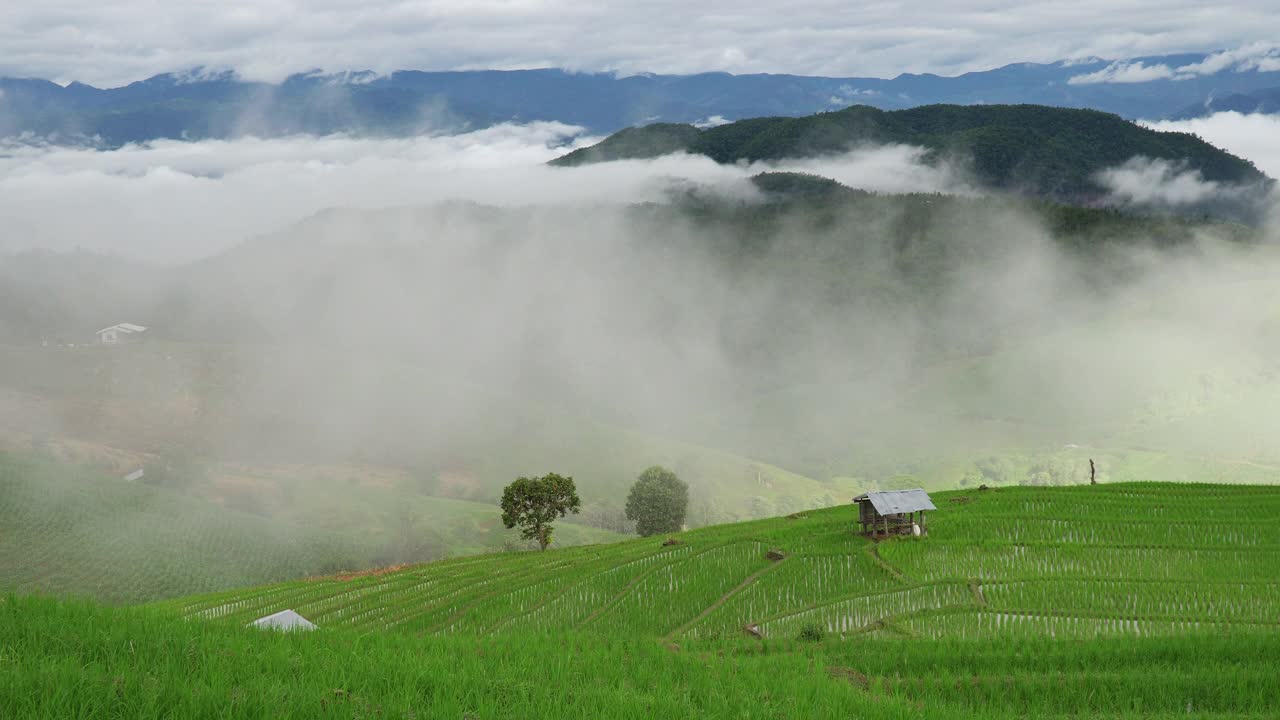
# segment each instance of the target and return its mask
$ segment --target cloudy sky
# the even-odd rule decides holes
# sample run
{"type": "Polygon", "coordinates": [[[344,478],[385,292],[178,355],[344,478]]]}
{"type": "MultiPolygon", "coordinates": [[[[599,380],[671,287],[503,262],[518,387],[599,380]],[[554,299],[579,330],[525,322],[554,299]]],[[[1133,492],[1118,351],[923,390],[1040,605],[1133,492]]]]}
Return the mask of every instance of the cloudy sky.
{"type": "Polygon", "coordinates": [[[674,0],[134,0],[3,0],[0,4],[0,75],[41,77],[109,86],[198,65],[235,69],[247,77],[272,80],[301,70],[522,68],[556,66],[582,70],[677,73],[717,70],[855,76],[893,76],[900,72],[958,73],[1016,62],[1088,57],[1123,58],[1171,52],[1213,50],[1276,41],[1280,28],[1274,0],[1228,0],[1211,4],[1196,0],[1080,0],[1075,2],[1008,0],[934,0],[896,1],[800,0],[755,4],[732,0],[705,0],[695,4],[674,0]]]}
{"type": "MultiPolygon", "coordinates": [[[[1014,62],[1089,57],[1123,58],[1181,51],[1228,50],[1199,65],[1117,62],[1071,81],[1116,83],[1204,74],[1227,68],[1280,69],[1280,23],[1271,7],[1276,0],[1238,0],[1211,6],[1188,0],[1079,0],[1075,3],[918,0],[914,3],[798,0],[770,8],[749,8],[738,0],[703,0],[697,14],[670,0],[583,3],[564,0],[235,0],[0,0],[0,75],[42,77],[107,86],[198,65],[235,69],[246,77],[272,80],[302,70],[559,66],[587,70],[686,72],[713,70],[890,76],[906,70],[952,73],[1014,62]]],[[[0,226],[17,230],[0,237],[0,252],[34,246],[112,251],[166,261],[188,260],[282,227],[328,206],[376,207],[457,199],[503,204],[659,199],[671,182],[734,184],[762,168],[730,168],[690,157],[557,173],[542,166],[568,142],[589,143],[580,128],[544,123],[525,126],[502,126],[459,136],[398,139],[318,138],[154,143],[107,152],[51,147],[0,147],[0,226]],[[68,191],[77,197],[77,213],[65,213],[68,191]]],[[[917,148],[889,147],[823,160],[823,166],[787,166],[836,178],[849,185],[884,191],[968,191],[964,179],[919,164],[917,148]]],[[[1159,129],[1187,130],[1255,162],[1275,178],[1280,176],[1280,118],[1223,113],[1203,120],[1158,124],[1159,129]]],[[[1197,197],[1217,191],[1168,167],[1118,167],[1117,183],[1164,197],[1197,197]]]]}

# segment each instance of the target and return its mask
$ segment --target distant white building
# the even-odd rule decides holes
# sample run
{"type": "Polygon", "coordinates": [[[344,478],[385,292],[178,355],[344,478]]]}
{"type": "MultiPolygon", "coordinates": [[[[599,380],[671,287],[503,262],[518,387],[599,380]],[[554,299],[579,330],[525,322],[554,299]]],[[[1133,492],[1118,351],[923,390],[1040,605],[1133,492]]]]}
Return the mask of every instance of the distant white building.
{"type": "Polygon", "coordinates": [[[121,323],[97,331],[97,335],[101,344],[118,344],[138,339],[141,335],[147,331],[147,327],[129,323],[121,323]]]}

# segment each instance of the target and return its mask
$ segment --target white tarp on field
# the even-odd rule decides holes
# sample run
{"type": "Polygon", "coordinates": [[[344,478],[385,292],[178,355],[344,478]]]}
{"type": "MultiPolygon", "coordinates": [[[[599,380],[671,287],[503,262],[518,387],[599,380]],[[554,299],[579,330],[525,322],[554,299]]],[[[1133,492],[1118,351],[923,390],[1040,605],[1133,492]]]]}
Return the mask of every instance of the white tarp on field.
{"type": "Polygon", "coordinates": [[[288,631],[297,630],[314,630],[318,627],[291,609],[286,609],[251,622],[251,626],[267,629],[284,630],[288,631]]]}

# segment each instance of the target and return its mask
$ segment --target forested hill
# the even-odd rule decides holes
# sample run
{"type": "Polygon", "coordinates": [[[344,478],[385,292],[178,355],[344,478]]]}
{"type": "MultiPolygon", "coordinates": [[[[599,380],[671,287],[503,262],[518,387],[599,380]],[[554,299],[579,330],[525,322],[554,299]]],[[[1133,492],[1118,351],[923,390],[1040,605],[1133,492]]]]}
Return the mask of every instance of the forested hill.
{"type": "Polygon", "coordinates": [[[1012,189],[1061,199],[1102,192],[1095,178],[1097,173],[1138,156],[1170,160],[1201,172],[1206,180],[1237,184],[1265,181],[1265,176],[1248,161],[1225,152],[1191,134],[1154,131],[1104,112],[1033,105],[933,105],[891,112],[859,104],[842,110],[801,117],[767,117],[744,120],[706,129],[677,124],[657,124],[623,130],[590,147],[575,151],[553,161],[553,165],[572,166],[611,160],[649,158],[680,151],[707,156],[721,163],[782,160],[839,153],[864,144],[907,144],[929,148],[932,161],[950,160],[967,163],[978,181],[995,188],[1012,189]]]}

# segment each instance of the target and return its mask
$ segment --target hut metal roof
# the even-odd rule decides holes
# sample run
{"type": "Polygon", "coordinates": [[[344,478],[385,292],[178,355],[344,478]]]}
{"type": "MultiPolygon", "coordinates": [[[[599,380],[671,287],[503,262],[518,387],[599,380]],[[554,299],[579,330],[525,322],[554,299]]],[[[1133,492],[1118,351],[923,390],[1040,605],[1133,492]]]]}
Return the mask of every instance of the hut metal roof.
{"type": "Polygon", "coordinates": [[[894,515],[926,510],[936,510],[935,506],[923,489],[909,489],[892,491],[870,492],[853,499],[858,502],[868,499],[880,515],[894,515]]]}

